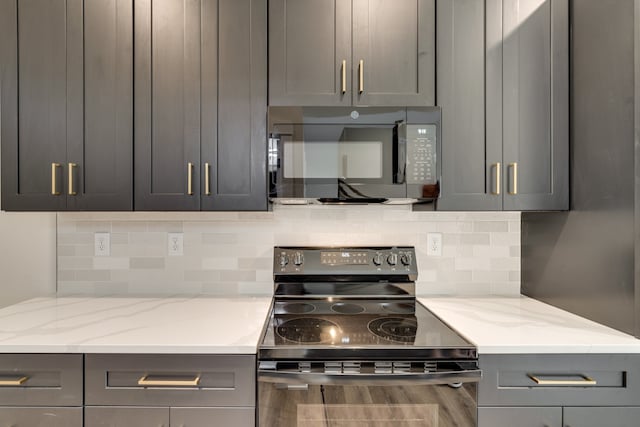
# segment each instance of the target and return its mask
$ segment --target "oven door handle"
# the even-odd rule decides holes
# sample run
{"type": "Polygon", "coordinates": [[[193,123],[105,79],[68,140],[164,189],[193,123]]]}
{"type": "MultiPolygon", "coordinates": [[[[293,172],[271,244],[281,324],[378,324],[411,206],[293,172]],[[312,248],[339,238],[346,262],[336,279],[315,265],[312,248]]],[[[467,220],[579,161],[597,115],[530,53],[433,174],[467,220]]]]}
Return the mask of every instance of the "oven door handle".
{"type": "Polygon", "coordinates": [[[422,385],[446,385],[475,382],[479,382],[482,376],[481,370],[472,370],[441,372],[419,373],[368,374],[346,373],[324,373],[289,371],[271,371],[258,369],[258,382],[264,382],[291,385],[373,385],[384,386],[393,385],[397,386],[422,385]]]}

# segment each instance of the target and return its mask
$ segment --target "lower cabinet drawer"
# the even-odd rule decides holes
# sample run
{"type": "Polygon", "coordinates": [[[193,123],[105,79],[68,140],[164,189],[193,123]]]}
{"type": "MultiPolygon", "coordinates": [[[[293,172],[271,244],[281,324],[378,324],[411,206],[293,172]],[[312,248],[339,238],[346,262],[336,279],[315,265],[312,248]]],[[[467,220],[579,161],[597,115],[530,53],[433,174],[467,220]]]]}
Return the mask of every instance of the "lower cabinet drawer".
{"type": "Polygon", "coordinates": [[[210,427],[214,426],[227,427],[255,427],[255,408],[171,408],[170,412],[171,426],[194,427],[210,427]]]}
{"type": "Polygon", "coordinates": [[[82,427],[83,423],[82,416],[83,412],[81,408],[26,407],[0,407],[0,426],[23,427],[82,427]]]}
{"type": "Polygon", "coordinates": [[[564,416],[564,426],[569,427],[637,427],[640,423],[640,407],[566,407],[563,412],[564,416]]]}
{"type": "Polygon", "coordinates": [[[563,408],[559,407],[482,407],[478,409],[478,427],[562,427],[563,408]]]}
{"type": "Polygon", "coordinates": [[[83,362],[81,354],[0,354],[0,406],[82,406],[83,362]]]}
{"type": "Polygon", "coordinates": [[[244,408],[240,407],[220,408],[183,407],[179,408],[135,407],[85,407],[84,427],[213,427],[217,426],[224,427],[255,427],[255,408],[244,408]]]}
{"type": "Polygon", "coordinates": [[[139,407],[85,407],[84,427],[170,427],[169,408],[139,407]]]}
{"type": "Polygon", "coordinates": [[[85,358],[85,406],[186,406],[190,407],[209,406],[228,406],[251,407],[255,406],[255,356],[251,355],[115,355],[101,355],[87,354],[85,358]]]}
{"type": "Polygon", "coordinates": [[[483,372],[483,377],[478,388],[478,406],[640,406],[640,355],[632,354],[626,355],[544,354],[542,355],[480,355],[480,366],[483,372]]]}

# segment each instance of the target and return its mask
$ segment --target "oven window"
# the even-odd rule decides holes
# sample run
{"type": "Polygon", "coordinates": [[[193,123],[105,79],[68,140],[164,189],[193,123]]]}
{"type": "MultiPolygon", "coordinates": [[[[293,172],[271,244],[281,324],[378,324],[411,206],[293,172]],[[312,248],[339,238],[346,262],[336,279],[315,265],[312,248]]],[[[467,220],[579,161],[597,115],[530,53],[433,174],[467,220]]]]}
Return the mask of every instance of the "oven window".
{"type": "Polygon", "coordinates": [[[354,179],[380,179],[390,174],[391,170],[385,170],[385,157],[390,165],[393,154],[394,133],[392,127],[375,127],[371,126],[361,127],[348,127],[341,125],[298,125],[293,127],[293,133],[281,135],[282,147],[283,170],[284,178],[289,179],[333,179],[337,178],[354,179]]]}
{"type": "Polygon", "coordinates": [[[259,382],[259,427],[426,427],[475,427],[477,419],[476,385],[472,382],[457,388],[444,384],[440,385],[390,386],[364,386],[310,385],[304,389],[298,386],[294,389],[271,383],[259,382]]]}

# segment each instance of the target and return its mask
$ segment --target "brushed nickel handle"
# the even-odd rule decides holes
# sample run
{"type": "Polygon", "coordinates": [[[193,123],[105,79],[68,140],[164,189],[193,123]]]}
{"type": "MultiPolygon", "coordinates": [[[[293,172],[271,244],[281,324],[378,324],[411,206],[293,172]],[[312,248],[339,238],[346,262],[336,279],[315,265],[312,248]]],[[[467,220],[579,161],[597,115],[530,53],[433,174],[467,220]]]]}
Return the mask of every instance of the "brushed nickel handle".
{"type": "Polygon", "coordinates": [[[492,166],[495,170],[495,182],[494,189],[492,193],[494,195],[500,195],[500,179],[501,163],[499,162],[497,163],[496,163],[492,166]]]}
{"type": "Polygon", "coordinates": [[[509,167],[512,172],[512,184],[511,188],[509,192],[510,195],[517,195],[518,193],[518,164],[516,163],[511,163],[510,162],[509,167]]]}
{"type": "Polygon", "coordinates": [[[61,167],[61,163],[52,163],[51,166],[51,194],[57,196],[61,194],[59,190],[58,192],[57,185],[57,168],[61,167]]]}
{"type": "Polygon", "coordinates": [[[69,163],[68,166],[68,180],[69,184],[68,191],[68,195],[77,195],[77,193],[74,189],[73,179],[74,175],[74,168],[78,166],[77,165],[76,163],[69,163]]]}
{"type": "Polygon", "coordinates": [[[210,186],[210,163],[206,162],[208,163],[205,163],[205,195],[211,195],[210,186]]]}
{"type": "Polygon", "coordinates": [[[145,375],[138,380],[137,384],[141,386],[171,387],[182,386],[198,386],[200,381],[200,375],[191,376],[187,377],[172,377],[164,375],[145,375]]]}
{"type": "Polygon", "coordinates": [[[359,93],[363,93],[364,89],[364,61],[361,59],[359,62],[359,93]]]}
{"type": "Polygon", "coordinates": [[[341,88],[342,94],[345,94],[347,89],[346,84],[346,60],[342,60],[341,77],[341,88]]]}
{"type": "Polygon", "coordinates": [[[29,378],[28,376],[19,376],[14,378],[10,378],[0,379],[0,386],[6,387],[11,386],[19,386],[26,382],[29,378]]]}
{"type": "Polygon", "coordinates": [[[597,381],[585,375],[574,375],[581,378],[579,379],[560,379],[563,376],[555,376],[559,379],[552,379],[548,378],[554,376],[550,375],[540,375],[528,374],[528,377],[533,380],[536,384],[541,385],[569,386],[573,385],[582,386],[588,385],[593,386],[597,385],[597,381]]]}
{"type": "Polygon", "coordinates": [[[193,195],[193,173],[194,165],[192,162],[188,162],[188,173],[187,194],[189,195],[193,195]]]}

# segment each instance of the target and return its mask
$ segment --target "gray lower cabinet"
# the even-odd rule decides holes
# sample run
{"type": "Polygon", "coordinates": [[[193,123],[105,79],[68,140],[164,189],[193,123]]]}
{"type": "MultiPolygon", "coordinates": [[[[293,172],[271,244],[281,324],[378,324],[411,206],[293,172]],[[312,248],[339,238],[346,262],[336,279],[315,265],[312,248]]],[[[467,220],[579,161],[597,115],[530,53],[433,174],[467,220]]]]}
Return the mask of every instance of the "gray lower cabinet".
{"type": "Polygon", "coordinates": [[[135,10],[135,51],[134,58],[135,80],[135,210],[265,210],[267,206],[266,183],[266,23],[266,0],[137,0],[135,10]]]}
{"type": "Polygon", "coordinates": [[[82,427],[83,383],[83,374],[82,355],[75,354],[0,354],[0,426],[27,427],[82,427]]]}
{"type": "Polygon", "coordinates": [[[201,427],[218,426],[255,427],[256,384],[255,373],[255,355],[149,355],[87,354],[85,358],[85,427],[143,427],[150,426],[201,427]]]}
{"type": "Polygon", "coordinates": [[[14,408],[8,407],[0,407],[0,426],[23,427],[83,427],[82,408],[33,407],[31,408],[18,407],[14,408]]]}
{"type": "Polygon", "coordinates": [[[514,354],[510,355],[480,355],[480,361],[483,377],[478,388],[478,427],[500,427],[504,426],[533,427],[555,426],[574,427],[637,427],[640,414],[640,354],[514,354]]]}
{"type": "Polygon", "coordinates": [[[84,413],[84,427],[170,427],[170,421],[169,408],[139,407],[86,407],[84,413]]]}
{"type": "Polygon", "coordinates": [[[132,64],[132,0],[85,1],[81,0],[53,0],[45,2],[37,0],[1,0],[0,6],[0,121],[2,148],[2,210],[132,210],[132,157],[133,153],[132,100],[133,75],[132,64]]]}
{"type": "Polygon", "coordinates": [[[563,409],[564,427],[637,427],[640,423],[640,407],[568,407],[563,409]]]}
{"type": "Polygon", "coordinates": [[[269,5],[269,105],[313,106],[362,105],[385,106],[435,106],[435,0],[270,0],[269,5]]]}
{"type": "Polygon", "coordinates": [[[563,409],[560,407],[482,407],[478,409],[478,427],[561,427],[562,423],[563,409]]]}
{"type": "Polygon", "coordinates": [[[443,210],[565,210],[569,208],[568,180],[569,160],[569,23],[568,0],[487,0],[483,2],[438,0],[437,7],[438,78],[437,85],[437,100],[442,109],[442,136],[443,140],[441,197],[437,208],[443,210]]]}

